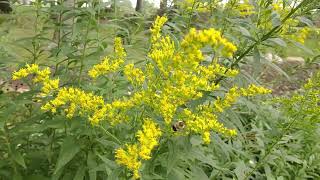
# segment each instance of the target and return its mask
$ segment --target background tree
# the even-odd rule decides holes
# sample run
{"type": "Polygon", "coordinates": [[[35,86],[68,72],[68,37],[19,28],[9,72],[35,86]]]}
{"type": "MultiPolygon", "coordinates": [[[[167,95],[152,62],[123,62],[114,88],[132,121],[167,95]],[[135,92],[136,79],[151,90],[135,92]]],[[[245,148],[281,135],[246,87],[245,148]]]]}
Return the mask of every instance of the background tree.
{"type": "Polygon", "coordinates": [[[137,12],[141,12],[142,8],[142,2],[143,4],[142,0],[137,0],[135,9],[137,12]]]}
{"type": "Polygon", "coordinates": [[[167,0],[161,0],[160,3],[160,8],[158,12],[159,15],[161,15],[165,14],[166,10],[167,10],[168,2],[167,0]]]}
{"type": "Polygon", "coordinates": [[[12,7],[11,9],[9,0],[0,0],[0,13],[9,13],[12,11],[12,7]]]}

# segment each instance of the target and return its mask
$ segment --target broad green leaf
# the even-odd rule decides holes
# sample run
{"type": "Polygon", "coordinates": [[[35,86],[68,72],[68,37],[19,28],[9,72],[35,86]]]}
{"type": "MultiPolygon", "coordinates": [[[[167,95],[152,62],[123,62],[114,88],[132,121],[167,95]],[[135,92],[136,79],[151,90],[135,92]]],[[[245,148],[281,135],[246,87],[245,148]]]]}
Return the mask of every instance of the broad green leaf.
{"type": "Polygon", "coordinates": [[[61,148],[57,162],[56,167],[54,173],[55,174],[71,160],[73,159],[76,154],[80,151],[80,147],[75,141],[72,137],[67,137],[61,146],[61,148]]]}
{"type": "Polygon", "coordinates": [[[193,166],[191,170],[192,179],[198,179],[205,180],[209,180],[208,176],[207,176],[203,170],[204,169],[202,169],[198,166],[193,166]]]}
{"type": "Polygon", "coordinates": [[[97,176],[97,174],[95,168],[96,166],[97,168],[97,163],[95,157],[95,156],[91,150],[88,154],[87,159],[87,165],[89,170],[89,174],[90,180],[96,180],[97,176]]]}
{"type": "Polygon", "coordinates": [[[285,41],[280,38],[271,38],[267,40],[270,41],[282,47],[287,47],[287,45],[285,41]]]}
{"type": "Polygon", "coordinates": [[[237,179],[242,180],[243,180],[245,175],[248,170],[248,168],[244,162],[243,160],[240,161],[234,164],[236,164],[236,169],[234,171],[237,177],[237,179]]]}
{"type": "Polygon", "coordinates": [[[86,168],[84,166],[80,166],[77,171],[73,179],[74,180],[83,180],[85,176],[86,168]]]}
{"type": "Polygon", "coordinates": [[[308,26],[312,27],[313,25],[314,27],[313,21],[305,17],[301,16],[302,17],[298,17],[299,21],[307,25],[308,26]]]}
{"type": "Polygon", "coordinates": [[[11,149],[12,157],[14,160],[16,162],[24,168],[26,168],[26,165],[23,157],[19,151],[15,150],[15,149],[13,146],[11,149]]]}
{"type": "Polygon", "coordinates": [[[184,170],[180,168],[175,168],[168,174],[167,179],[170,180],[182,180],[186,179],[184,170]]]}
{"type": "Polygon", "coordinates": [[[179,158],[177,150],[178,150],[177,145],[176,147],[173,141],[174,140],[169,140],[168,143],[168,151],[169,151],[167,159],[167,174],[169,174],[171,172],[178,162],[178,158],[179,158]]]}

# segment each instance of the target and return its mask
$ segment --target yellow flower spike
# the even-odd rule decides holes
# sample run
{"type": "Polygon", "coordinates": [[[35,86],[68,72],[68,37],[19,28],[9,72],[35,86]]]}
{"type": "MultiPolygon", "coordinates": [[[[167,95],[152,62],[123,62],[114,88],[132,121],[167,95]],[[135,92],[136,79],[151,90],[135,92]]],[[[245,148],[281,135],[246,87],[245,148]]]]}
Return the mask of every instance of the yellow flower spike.
{"type": "Polygon", "coordinates": [[[150,119],[145,119],[143,125],[143,129],[138,131],[136,136],[137,136],[139,142],[139,146],[140,150],[139,155],[141,158],[142,159],[147,160],[151,158],[151,152],[157,145],[158,147],[158,141],[162,133],[159,127],[157,127],[156,123],[155,123],[150,119]]]}
{"type": "Polygon", "coordinates": [[[280,103],[283,111],[287,113],[288,116],[294,119],[298,119],[299,121],[294,125],[296,126],[300,126],[304,128],[307,126],[312,127],[317,127],[316,124],[320,123],[320,105],[319,107],[320,101],[320,72],[318,72],[318,73],[312,76],[306,83],[301,91],[294,93],[293,96],[289,97],[281,97],[274,100],[279,103],[280,103]]]}
{"type": "Polygon", "coordinates": [[[66,113],[67,113],[66,117],[70,119],[74,116],[76,109],[76,104],[75,103],[71,103],[69,107],[70,108],[65,109],[66,113]]]}
{"type": "Polygon", "coordinates": [[[89,70],[88,75],[92,78],[97,78],[99,76],[110,72],[110,65],[109,61],[110,61],[108,57],[105,57],[101,63],[93,66],[93,68],[89,70]]]}
{"type": "Polygon", "coordinates": [[[240,91],[241,89],[241,94],[244,96],[252,96],[260,94],[267,94],[271,93],[271,90],[265,88],[260,86],[257,86],[253,84],[252,84],[247,88],[241,88],[240,91]]]}
{"type": "Polygon", "coordinates": [[[32,65],[27,64],[26,67],[27,71],[30,73],[37,73],[39,70],[39,66],[36,64],[30,64],[32,65]]]}
{"type": "Polygon", "coordinates": [[[210,144],[211,141],[210,136],[210,132],[207,131],[202,134],[202,138],[205,144],[210,144]]]}
{"type": "Polygon", "coordinates": [[[70,87],[71,88],[64,88],[66,87],[59,89],[57,96],[42,107],[43,110],[55,112],[57,108],[61,107],[62,106],[70,104],[69,106],[65,108],[67,118],[72,118],[78,106],[79,112],[79,114],[85,114],[92,113],[98,110],[102,107],[104,106],[104,101],[102,97],[100,96],[93,95],[92,93],[87,93],[79,89],[70,87]]]}
{"type": "Polygon", "coordinates": [[[54,90],[58,89],[59,85],[59,79],[50,80],[50,79],[46,81],[43,84],[43,86],[41,90],[42,91],[42,95],[46,96],[51,92],[54,90]]]}
{"type": "Polygon", "coordinates": [[[250,3],[246,0],[242,3],[238,4],[238,7],[237,8],[240,14],[240,16],[248,16],[255,13],[254,8],[254,6],[250,4],[248,4],[250,3]]]}
{"type": "Polygon", "coordinates": [[[28,76],[29,74],[28,70],[23,68],[24,69],[20,69],[20,70],[13,73],[13,77],[12,78],[13,80],[17,80],[28,76]]]}
{"type": "Polygon", "coordinates": [[[116,57],[122,60],[126,57],[126,53],[124,47],[123,49],[122,40],[120,37],[116,37],[114,40],[114,50],[116,57]]]}
{"type": "MultiPolygon", "coordinates": [[[[30,64],[32,65],[26,64],[26,67],[21,69],[20,70],[13,73],[13,77],[12,78],[13,80],[17,80],[28,76],[28,75],[33,74],[38,75],[39,73],[39,66],[36,64],[30,64]]],[[[36,76],[35,78],[37,78],[36,76]]]]}
{"type": "Polygon", "coordinates": [[[204,143],[207,144],[211,142],[210,137],[210,131],[214,131],[218,133],[220,133],[226,136],[231,137],[236,135],[236,131],[233,129],[229,129],[225,127],[222,123],[218,122],[217,117],[212,111],[211,107],[207,105],[202,105],[198,107],[199,112],[198,113],[194,113],[192,112],[188,109],[184,109],[183,113],[184,115],[184,119],[186,123],[187,130],[201,135],[204,143]]]}
{"type": "Polygon", "coordinates": [[[219,98],[214,102],[214,106],[217,112],[223,112],[224,110],[225,109],[232,106],[236,101],[241,94],[238,91],[239,88],[238,87],[234,87],[230,89],[228,93],[226,93],[225,97],[223,99],[219,98]]]}
{"type": "Polygon", "coordinates": [[[106,117],[107,111],[111,109],[111,106],[110,105],[106,105],[101,108],[94,111],[93,115],[89,117],[89,120],[91,124],[96,125],[102,120],[106,117]]]}
{"type": "Polygon", "coordinates": [[[122,148],[117,149],[115,157],[118,164],[126,166],[129,170],[133,172],[133,177],[135,178],[139,178],[139,171],[141,164],[141,160],[149,160],[151,157],[151,153],[152,151],[158,144],[159,139],[162,134],[161,130],[160,129],[156,123],[150,119],[146,118],[143,123],[142,128],[142,130],[137,131],[136,137],[138,138],[138,142],[135,144],[130,145],[126,145],[126,147],[127,151],[122,148]]]}
{"type": "Polygon", "coordinates": [[[167,21],[168,20],[167,17],[163,16],[162,17],[158,16],[157,17],[150,30],[152,34],[151,36],[151,40],[153,43],[157,41],[161,36],[160,32],[163,26],[167,21]]]}
{"type": "Polygon", "coordinates": [[[141,166],[141,161],[139,161],[139,150],[138,145],[126,145],[127,150],[125,150],[122,148],[117,149],[115,153],[116,161],[118,164],[126,166],[127,168],[133,172],[133,177],[134,179],[138,179],[140,177],[139,172],[139,170],[141,166]]]}
{"type": "Polygon", "coordinates": [[[139,85],[143,84],[143,83],[145,79],[144,72],[140,69],[136,68],[135,69],[133,64],[130,64],[126,65],[124,69],[124,73],[128,80],[134,85],[139,85]]]}
{"type": "Polygon", "coordinates": [[[35,83],[39,82],[43,82],[49,80],[49,77],[51,73],[50,69],[48,67],[43,70],[38,70],[34,71],[30,70],[30,72],[32,72],[36,74],[35,78],[33,78],[33,80],[35,83]]]}
{"type": "Polygon", "coordinates": [[[126,53],[123,47],[121,38],[118,37],[114,39],[114,49],[115,57],[113,58],[106,56],[100,63],[95,65],[88,71],[88,75],[92,78],[94,79],[102,75],[105,75],[114,72],[118,71],[123,63],[124,63],[126,57],[126,53]]]}
{"type": "Polygon", "coordinates": [[[49,67],[48,69],[48,67],[42,70],[40,70],[38,65],[36,64],[30,64],[32,65],[27,64],[25,68],[20,69],[20,70],[13,73],[13,77],[12,78],[13,80],[17,80],[28,76],[29,75],[33,74],[35,75],[33,79],[32,79],[34,83],[42,83],[42,85],[43,85],[41,89],[42,93],[39,95],[43,96],[47,96],[52,92],[57,89],[58,89],[59,85],[59,79],[50,79],[50,76],[51,72],[49,67]]]}
{"type": "Polygon", "coordinates": [[[301,29],[296,32],[295,34],[291,35],[291,37],[292,39],[297,41],[302,44],[304,44],[310,32],[310,28],[309,27],[305,27],[301,29]]]}
{"type": "MultiPolygon", "coordinates": [[[[235,45],[234,45],[226,39],[222,37],[220,32],[212,28],[207,30],[202,30],[196,31],[193,27],[189,32],[184,38],[181,44],[182,47],[186,50],[192,51],[199,50],[203,47],[208,44],[209,45],[215,50],[218,50],[222,45],[222,55],[226,57],[231,57],[233,54],[237,49],[235,45]]],[[[199,59],[200,61],[203,59],[199,59]]]]}
{"type": "Polygon", "coordinates": [[[149,54],[148,55],[157,65],[157,66],[164,76],[167,77],[169,72],[168,71],[169,66],[170,68],[170,64],[167,63],[171,61],[169,60],[172,59],[175,51],[175,47],[174,42],[170,39],[171,38],[167,36],[163,38],[162,38],[158,41],[154,43],[153,42],[152,48],[149,54]]]}

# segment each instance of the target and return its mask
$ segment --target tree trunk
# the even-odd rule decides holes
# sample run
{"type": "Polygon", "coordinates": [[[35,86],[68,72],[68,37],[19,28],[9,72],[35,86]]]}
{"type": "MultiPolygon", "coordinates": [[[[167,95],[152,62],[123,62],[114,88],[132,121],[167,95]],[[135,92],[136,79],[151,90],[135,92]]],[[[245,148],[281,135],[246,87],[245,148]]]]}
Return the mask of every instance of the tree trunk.
{"type": "Polygon", "coordinates": [[[158,15],[162,16],[164,13],[165,15],[165,13],[167,9],[168,1],[166,0],[161,0],[160,3],[160,8],[158,12],[158,15]]]}
{"type": "Polygon", "coordinates": [[[160,8],[161,10],[165,10],[166,9],[168,4],[167,0],[161,0],[160,3],[160,8]]]}
{"type": "Polygon", "coordinates": [[[0,13],[9,13],[12,11],[12,7],[11,9],[9,0],[0,0],[0,13]]]}
{"type": "Polygon", "coordinates": [[[142,0],[138,0],[136,1],[136,5],[135,9],[137,12],[141,12],[142,8],[142,0]]]}

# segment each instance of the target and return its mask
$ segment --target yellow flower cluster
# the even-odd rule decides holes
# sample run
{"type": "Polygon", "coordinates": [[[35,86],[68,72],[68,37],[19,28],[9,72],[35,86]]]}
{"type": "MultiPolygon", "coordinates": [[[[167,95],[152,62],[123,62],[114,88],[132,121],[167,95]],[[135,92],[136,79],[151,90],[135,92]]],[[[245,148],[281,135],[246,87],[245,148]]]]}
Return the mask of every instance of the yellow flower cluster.
{"type": "Polygon", "coordinates": [[[133,145],[126,145],[126,150],[122,148],[117,149],[115,157],[116,157],[117,161],[118,164],[126,166],[127,168],[133,172],[133,177],[134,179],[138,179],[140,177],[139,172],[139,170],[141,166],[141,161],[139,161],[139,149],[137,145],[135,144],[133,145]]]}
{"type": "Polygon", "coordinates": [[[143,124],[142,129],[137,132],[136,136],[138,139],[138,144],[126,145],[126,150],[122,148],[117,149],[116,151],[116,155],[115,156],[118,163],[125,166],[130,170],[133,172],[133,177],[136,179],[140,177],[139,172],[139,171],[141,164],[141,160],[149,160],[151,157],[151,153],[154,148],[159,144],[158,142],[160,137],[162,133],[160,129],[154,121],[150,119],[145,119],[143,124]]]}
{"type": "Polygon", "coordinates": [[[138,131],[136,135],[138,139],[139,143],[140,149],[139,155],[142,159],[147,160],[151,158],[151,152],[157,145],[158,147],[158,140],[160,137],[162,133],[159,127],[157,127],[156,123],[150,119],[145,119],[142,127],[143,129],[138,131]]]}
{"type": "Polygon", "coordinates": [[[309,27],[305,27],[303,28],[302,28],[296,32],[297,33],[291,35],[291,39],[295,40],[300,43],[303,44],[305,43],[305,41],[307,38],[310,32],[310,28],[309,27]]]}
{"type": "Polygon", "coordinates": [[[218,122],[217,116],[216,114],[224,111],[224,109],[231,107],[237,100],[241,96],[251,96],[259,94],[266,94],[272,92],[265,88],[250,84],[248,88],[244,88],[232,87],[225,95],[223,99],[219,97],[215,100],[213,104],[205,105],[199,105],[196,113],[192,113],[189,109],[184,109],[184,115],[182,118],[186,123],[186,125],[189,131],[201,134],[203,139],[204,143],[210,143],[210,131],[212,130],[218,132],[227,136],[232,136],[236,135],[236,131],[233,129],[229,129],[225,127],[222,123],[218,122]]]}
{"type": "Polygon", "coordinates": [[[67,118],[73,118],[76,112],[81,116],[88,117],[90,123],[94,125],[98,124],[102,120],[106,119],[113,125],[124,121],[128,119],[126,114],[127,110],[133,107],[137,104],[141,102],[142,97],[143,94],[138,92],[133,95],[130,99],[125,100],[116,100],[110,103],[105,103],[103,97],[95,95],[92,93],[87,93],[77,88],[70,87],[68,88],[64,87],[64,88],[59,89],[57,96],[52,100],[48,102],[43,106],[42,105],[42,110],[49,111],[55,113],[59,107],[66,106],[64,110],[67,118]]]}
{"type": "Polygon", "coordinates": [[[243,88],[240,89],[242,97],[243,96],[254,96],[258,94],[267,94],[271,93],[271,90],[269,89],[267,89],[263,87],[254,85],[255,84],[251,84],[250,86],[249,84],[249,87],[245,89],[243,88]]]}
{"type": "Polygon", "coordinates": [[[153,27],[150,29],[151,33],[151,42],[154,43],[159,39],[161,35],[160,33],[161,29],[168,19],[166,18],[168,17],[162,16],[163,17],[158,16],[157,17],[154,23],[153,22],[153,27]]]}
{"type": "MultiPolygon", "coordinates": [[[[226,57],[232,57],[233,53],[237,50],[236,46],[231,43],[227,39],[223,38],[220,32],[212,28],[205,30],[201,30],[197,31],[196,29],[192,28],[191,27],[189,34],[187,34],[181,44],[182,47],[191,51],[195,50],[198,51],[203,47],[207,45],[211,46],[214,50],[222,49],[222,55],[226,57]]],[[[198,59],[201,60],[203,59],[198,59]]]]}
{"type": "MultiPolygon", "coordinates": [[[[225,95],[214,101],[203,103],[193,108],[190,104],[194,101],[217,90],[220,86],[214,82],[221,76],[233,77],[239,74],[237,70],[226,68],[218,63],[219,57],[230,58],[237,49],[235,45],[224,38],[220,32],[214,29],[201,30],[191,29],[181,42],[181,47],[176,46],[172,39],[168,36],[163,36],[160,32],[168,18],[158,16],[151,29],[151,49],[148,55],[150,59],[144,69],[135,68],[133,64],[129,64],[124,67],[124,75],[136,88],[129,97],[125,97],[106,103],[102,97],[89,93],[77,88],[69,87],[59,89],[55,98],[43,105],[41,109],[55,113],[60,108],[64,109],[66,117],[71,118],[78,115],[87,117],[93,126],[103,120],[107,120],[112,125],[126,121],[138,120],[132,116],[132,111],[141,109],[148,110],[160,120],[164,121],[165,128],[171,127],[173,121],[180,119],[186,123],[185,134],[195,133],[201,135],[205,143],[210,143],[210,135],[212,131],[228,136],[236,136],[236,131],[228,128],[218,121],[218,115],[233,104],[241,96],[250,96],[268,93],[267,89],[253,85],[246,88],[233,87],[225,95]],[[211,47],[211,52],[203,53],[202,48],[211,47]],[[215,58],[210,58],[213,54],[215,58]]],[[[141,117],[144,121],[141,129],[135,134],[138,142],[116,150],[116,158],[118,163],[125,166],[133,172],[134,178],[139,178],[139,170],[143,160],[151,159],[151,152],[157,145],[162,133],[160,128],[154,120],[149,119],[142,113],[141,117]]],[[[107,57],[103,62],[95,66],[89,71],[89,75],[94,78],[107,73],[117,70],[124,61],[126,54],[121,44],[121,40],[116,38],[115,43],[115,58],[107,57]]],[[[36,81],[43,81],[51,72],[43,71],[39,72],[37,67],[30,66],[15,75],[19,77],[25,77],[31,72],[36,74],[36,81]]],[[[59,81],[49,81],[45,83],[42,90],[48,92],[59,81]]]]}
{"type": "Polygon", "coordinates": [[[285,111],[289,116],[290,117],[295,119],[299,119],[298,123],[297,124],[315,127],[317,127],[313,125],[316,123],[320,123],[320,70],[319,72],[309,79],[300,93],[297,93],[290,97],[279,98],[275,100],[278,101],[285,111]]]}
{"type": "Polygon", "coordinates": [[[145,78],[144,74],[142,70],[138,68],[134,68],[134,64],[130,64],[126,65],[124,69],[124,73],[128,80],[134,85],[139,85],[143,84],[143,83],[145,79],[145,78]]]}
{"type": "Polygon", "coordinates": [[[48,79],[50,80],[47,80],[43,82],[43,86],[41,90],[42,90],[43,94],[41,95],[46,95],[53,91],[54,90],[58,89],[59,85],[59,79],[52,79],[54,80],[48,79]]]}
{"type": "Polygon", "coordinates": [[[224,56],[230,57],[237,49],[233,44],[223,37],[220,32],[213,29],[203,30],[198,31],[193,28],[183,39],[181,45],[182,48],[177,52],[174,50],[177,48],[169,36],[163,36],[160,34],[161,28],[167,19],[163,17],[157,17],[157,18],[151,30],[153,34],[152,43],[152,48],[148,56],[155,62],[156,69],[151,63],[147,64],[146,76],[147,86],[144,102],[155,109],[169,126],[176,113],[177,108],[192,100],[202,97],[202,91],[214,91],[220,86],[212,83],[217,76],[225,76],[232,77],[238,74],[238,70],[228,69],[222,66],[215,61],[211,64],[206,66],[201,65],[201,63],[204,59],[204,55],[201,50],[205,46],[211,46],[214,51],[221,51],[224,56]],[[160,71],[160,77],[155,77],[156,70],[160,71]],[[153,101],[148,101],[147,99],[151,99],[153,101]]]}
{"type": "Polygon", "coordinates": [[[243,3],[239,3],[236,8],[239,12],[241,17],[242,16],[247,16],[251,15],[255,13],[254,8],[254,6],[249,3],[248,0],[244,0],[244,2],[243,3]]]}
{"type": "Polygon", "coordinates": [[[223,112],[224,110],[224,109],[228,108],[234,104],[236,102],[237,98],[241,96],[241,95],[238,91],[238,87],[234,87],[230,89],[228,93],[226,93],[224,99],[221,99],[219,96],[217,99],[214,103],[214,106],[217,112],[223,112]]]}
{"type": "Polygon", "coordinates": [[[43,106],[42,105],[42,110],[49,111],[55,113],[58,107],[70,105],[63,110],[66,112],[66,117],[71,118],[73,117],[77,110],[78,110],[80,115],[83,115],[97,110],[102,106],[104,105],[104,101],[102,97],[101,96],[97,96],[91,93],[87,93],[79,89],[70,87],[71,88],[67,88],[66,87],[59,89],[57,96],[52,100],[48,102],[43,106]]]}
{"type": "Polygon", "coordinates": [[[271,90],[265,88],[260,86],[257,86],[253,84],[252,84],[247,88],[240,88],[240,89],[237,87],[236,86],[230,89],[228,93],[226,93],[224,99],[221,99],[219,96],[217,99],[214,103],[214,107],[217,112],[223,112],[224,110],[225,109],[231,107],[237,100],[240,96],[254,96],[260,94],[267,94],[271,93],[271,90]]]}
{"type": "MultiPolygon", "coordinates": [[[[275,21],[274,20],[276,17],[279,21],[283,20],[294,7],[289,2],[289,4],[283,0],[274,0],[269,2],[272,2],[270,3],[269,3],[269,7],[264,7],[262,8],[260,7],[259,11],[256,11],[257,15],[257,18],[259,18],[259,20],[257,24],[257,27],[263,31],[266,32],[270,31],[271,29],[278,25],[279,24],[274,24],[275,21]]],[[[292,39],[292,36],[289,36],[294,32],[293,29],[298,26],[299,22],[296,18],[292,17],[287,19],[286,20],[286,21],[281,23],[281,30],[277,32],[280,37],[286,39],[292,39]]]]}
{"type": "Polygon", "coordinates": [[[116,37],[114,41],[114,47],[115,57],[113,58],[106,56],[101,63],[98,64],[93,66],[93,68],[88,71],[89,76],[93,78],[96,78],[102,75],[105,75],[109,73],[117,71],[124,62],[126,55],[126,53],[122,45],[121,38],[116,37]]]}
{"type": "Polygon", "coordinates": [[[319,72],[312,78],[308,79],[307,83],[304,85],[304,88],[308,90],[319,89],[320,87],[320,72],[319,72]]]}
{"type": "Polygon", "coordinates": [[[33,82],[38,83],[42,83],[43,85],[42,89],[41,90],[42,93],[41,94],[42,96],[46,96],[50,94],[53,91],[59,88],[59,79],[50,79],[50,76],[51,72],[49,68],[48,67],[42,70],[40,70],[39,66],[36,64],[30,64],[32,65],[27,64],[25,68],[21,68],[19,71],[13,72],[13,76],[12,78],[13,80],[17,80],[23,78],[24,78],[30,75],[34,75],[33,80],[33,82]]]}
{"type": "Polygon", "coordinates": [[[198,106],[198,112],[194,113],[188,109],[184,109],[182,116],[182,118],[186,124],[187,130],[188,131],[203,135],[202,136],[203,142],[207,144],[211,143],[210,134],[211,131],[215,131],[224,135],[229,136],[234,136],[237,134],[236,131],[237,130],[225,128],[223,124],[218,121],[217,116],[213,113],[212,112],[209,105],[198,106]]]}
{"type": "Polygon", "coordinates": [[[207,2],[202,2],[198,0],[185,0],[178,2],[178,6],[183,9],[189,11],[196,11],[202,13],[209,12],[211,8],[212,8],[217,5],[213,3],[215,2],[210,2],[210,4],[207,2]],[[210,7],[211,6],[213,7],[210,7]]]}
{"type": "Polygon", "coordinates": [[[128,120],[129,118],[127,114],[128,111],[132,108],[141,104],[142,100],[144,96],[144,92],[136,92],[128,99],[119,100],[115,100],[112,102],[104,105],[99,109],[93,113],[93,115],[88,119],[92,122],[99,122],[105,119],[109,121],[111,125],[114,125],[128,120]]]}

